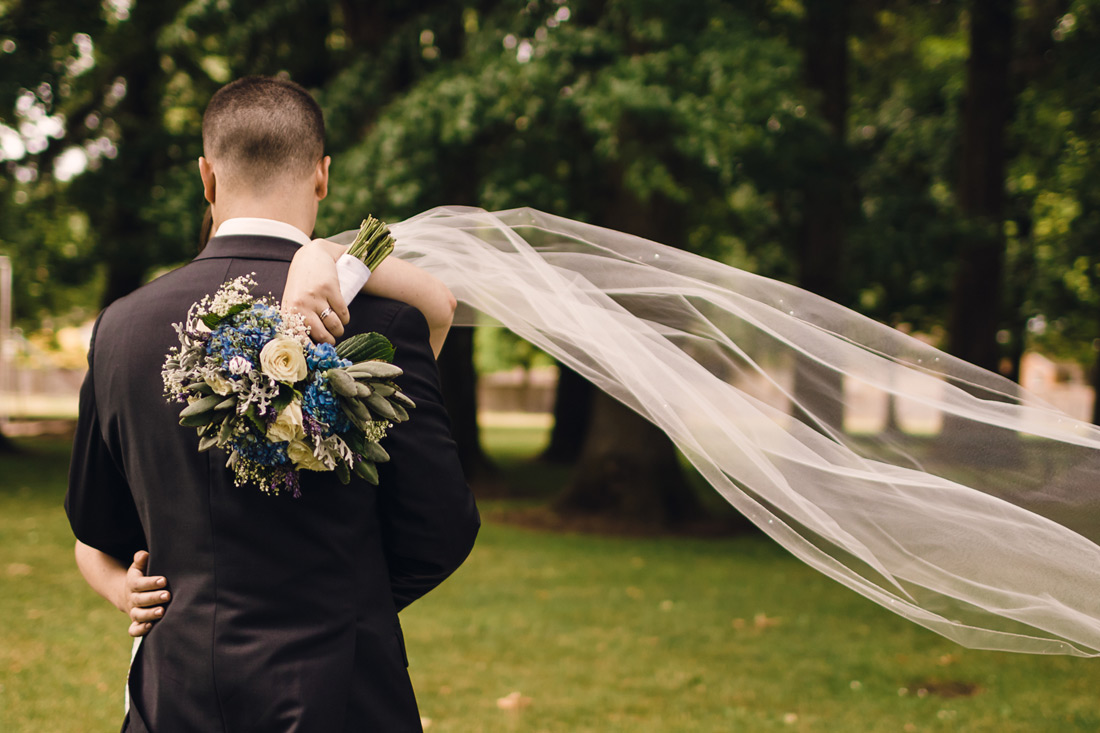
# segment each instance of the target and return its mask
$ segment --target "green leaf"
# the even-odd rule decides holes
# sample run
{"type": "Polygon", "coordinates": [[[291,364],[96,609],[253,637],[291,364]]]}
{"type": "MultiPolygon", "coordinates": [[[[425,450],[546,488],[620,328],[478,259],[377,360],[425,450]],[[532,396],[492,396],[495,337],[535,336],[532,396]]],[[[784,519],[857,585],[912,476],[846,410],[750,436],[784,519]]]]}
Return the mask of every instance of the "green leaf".
{"type": "Polygon", "coordinates": [[[219,443],[221,443],[229,440],[233,433],[234,426],[237,421],[231,416],[225,419],[222,423],[219,431],[218,438],[219,443]]]}
{"type": "Polygon", "coordinates": [[[213,390],[207,382],[203,381],[199,381],[190,384],[184,387],[185,390],[195,392],[201,395],[209,395],[213,394],[213,390]]]}
{"type": "Polygon", "coordinates": [[[365,455],[366,447],[366,442],[362,433],[355,429],[352,429],[341,435],[342,438],[352,451],[360,455],[365,455]]]}
{"type": "Polygon", "coordinates": [[[291,387],[280,382],[278,395],[272,401],[272,406],[277,414],[287,407],[293,401],[296,391],[291,387]]]}
{"type": "Polygon", "coordinates": [[[187,405],[180,413],[180,418],[186,418],[212,411],[216,406],[222,402],[225,398],[219,395],[213,394],[194,401],[187,405]]]}
{"type": "Polygon", "coordinates": [[[342,484],[347,485],[350,481],[350,471],[346,463],[342,461],[338,461],[335,466],[335,473],[342,484]]]}
{"type": "Polygon", "coordinates": [[[381,334],[374,332],[357,334],[339,343],[335,349],[338,356],[357,363],[362,361],[377,360],[391,362],[395,354],[395,350],[391,342],[381,334]]]}
{"type": "Polygon", "coordinates": [[[238,396],[235,394],[231,394],[222,401],[218,403],[215,407],[216,410],[226,410],[234,408],[237,404],[238,400],[238,396]]]}
{"type": "Polygon", "coordinates": [[[368,460],[375,463],[389,462],[390,458],[389,454],[376,442],[367,442],[364,447],[364,451],[362,451],[362,455],[368,460]]]}
{"type": "Polygon", "coordinates": [[[205,412],[181,417],[179,424],[186,427],[202,427],[212,422],[215,418],[215,414],[212,410],[205,412]]]}
{"type": "Polygon", "coordinates": [[[377,486],[379,481],[377,469],[373,462],[367,460],[363,460],[356,463],[354,468],[357,475],[373,485],[377,486]]]}
{"type": "Polygon", "coordinates": [[[265,421],[261,418],[255,405],[251,403],[246,410],[245,415],[259,431],[262,435],[266,434],[267,427],[265,421]]]}
{"type": "Polygon", "coordinates": [[[213,313],[204,314],[201,318],[202,321],[208,328],[213,329],[226,320],[251,307],[251,303],[239,303],[230,307],[224,316],[213,313]]]}

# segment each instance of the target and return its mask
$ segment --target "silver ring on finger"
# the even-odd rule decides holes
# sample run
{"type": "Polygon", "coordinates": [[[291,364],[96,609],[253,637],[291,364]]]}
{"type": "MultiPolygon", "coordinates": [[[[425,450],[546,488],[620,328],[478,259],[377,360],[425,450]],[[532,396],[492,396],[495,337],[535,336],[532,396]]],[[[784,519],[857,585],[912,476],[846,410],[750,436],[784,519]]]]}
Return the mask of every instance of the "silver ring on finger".
{"type": "Polygon", "coordinates": [[[320,314],[319,318],[323,322],[325,318],[329,315],[333,313],[332,308],[326,307],[320,314]]]}

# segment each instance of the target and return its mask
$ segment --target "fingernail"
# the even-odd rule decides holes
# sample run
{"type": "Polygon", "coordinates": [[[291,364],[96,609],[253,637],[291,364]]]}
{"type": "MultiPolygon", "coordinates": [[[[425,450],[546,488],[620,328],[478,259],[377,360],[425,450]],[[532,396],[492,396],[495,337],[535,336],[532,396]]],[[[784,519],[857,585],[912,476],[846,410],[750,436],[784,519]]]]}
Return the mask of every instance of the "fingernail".
{"type": "Polygon", "coordinates": [[[164,592],[160,594],[160,599],[162,600],[166,600],[170,597],[168,592],[164,592]]]}
{"type": "Polygon", "coordinates": [[[164,609],[162,608],[159,608],[155,609],[154,613],[157,617],[163,615],[164,609]]]}
{"type": "Polygon", "coordinates": [[[157,587],[158,586],[163,586],[166,582],[164,578],[158,578],[156,582],[157,587]]]}

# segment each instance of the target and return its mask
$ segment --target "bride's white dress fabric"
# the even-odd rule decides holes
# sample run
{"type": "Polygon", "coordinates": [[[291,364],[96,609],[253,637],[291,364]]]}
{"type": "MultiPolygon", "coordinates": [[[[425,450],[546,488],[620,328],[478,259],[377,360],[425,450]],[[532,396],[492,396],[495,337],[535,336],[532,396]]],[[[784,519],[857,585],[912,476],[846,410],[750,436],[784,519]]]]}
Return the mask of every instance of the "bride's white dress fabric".
{"type": "MultiPolygon", "coordinates": [[[[399,256],[429,270],[449,286],[459,301],[537,345],[660,427],[718,492],[758,526],[800,559],[896,613],[971,648],[1096,656],[1100,650],[1100,428],[1070,418],[1004,379],[805,291],[644,239],[524,208],[498,212],[443,206],[391,227],[399,256]],[[854,422],[852,415],[884,414],[889,400],[901,430],[854,422]],[[847,425],[828,424],[837,403],[851,413],[847,425]]],[[[355,235],[351,231],[333,238],[346,243],[355,235]]]]}

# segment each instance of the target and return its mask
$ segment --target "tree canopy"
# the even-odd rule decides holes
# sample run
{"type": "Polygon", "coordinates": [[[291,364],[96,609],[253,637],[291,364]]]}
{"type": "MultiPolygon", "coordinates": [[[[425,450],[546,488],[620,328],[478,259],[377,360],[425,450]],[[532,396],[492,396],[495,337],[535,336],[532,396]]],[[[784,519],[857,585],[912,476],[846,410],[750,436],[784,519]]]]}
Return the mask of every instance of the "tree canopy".
{"type": "MultiPolygon", "coordinates": [[[[677,4],[637,0],[533,0],[524,5],[487,0],[447,3],[261,0],[6,0],[0,6],[0,150],[6,174],[0,181],[0,251],[14,256],[17,320],[31,328],[44,317],[83,316],[194,252],[203,204],[195,168],[202,108],[219,85],[244,74],[285,74],[313,90],[325,109],[334,164],[332,193],[319,221],[319,232],[349,228],[367,211],[397,219],[438,204],[461,203],[497,208],[527,205],[645,235],[772,276],[797,279],[797,251],[807,232],[807,184],[851,180],[837,299],[887,322],[942,332],[959,243],[971,226],[958,201],[960,128],[971,16],[967,6],[911,0],[865,0],[848,3],[847,121],[839,147],[832,135],[820,91],[807,82],[804,48],[812,3],[795,0],[677,4]]],[[[1100,6],[1097,0],[1023,0],[1016,4],[1011,75],[1014,105],[1007,137],[1004,303],[1000,338],[1006,354],[1015,340],[1088,362],[1100,327],[1097,193],[1100,6]]]]}

